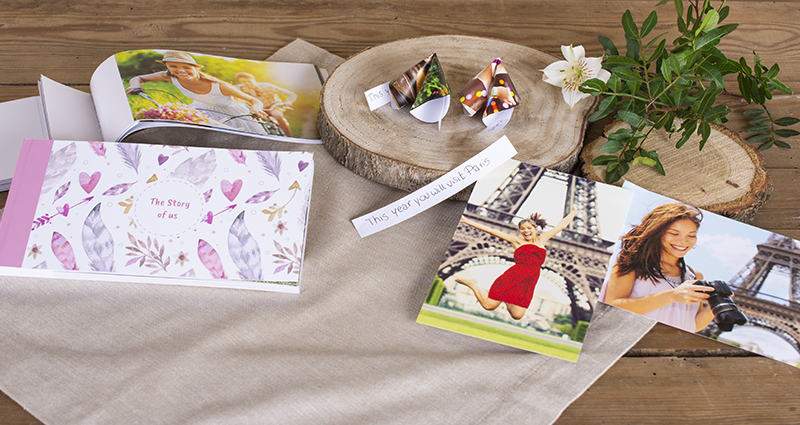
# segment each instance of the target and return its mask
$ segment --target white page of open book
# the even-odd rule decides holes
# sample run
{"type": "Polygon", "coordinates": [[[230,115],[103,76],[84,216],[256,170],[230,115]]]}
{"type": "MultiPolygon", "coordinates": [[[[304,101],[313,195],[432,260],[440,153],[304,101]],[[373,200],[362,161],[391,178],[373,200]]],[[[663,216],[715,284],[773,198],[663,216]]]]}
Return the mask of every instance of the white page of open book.
{"type": "Polygon", "coordinates": [[[9,190],[10,180],[13,176],[24,139],[45,139],[49,138],[44,122],[39,97],[35,96],[0,103],[0,114],[3,118],[3,130],[0,134],[0,148],[4,154],[0,156],[0,190],[9,190]]]}
{"type": "Polygon", "coordinates": [[[39,87],[44,114],[49,132],[49,138],[56,140],[103,141],[91,94],[66,86],[44,76],[40,76],[39,87]]]}
{"type": "Polygon", "coordinates": [[[118,141],[134,123],[133,116],[127,98],[115,57],[111,56],[98,66],[92,76],[90,83],[90,87],[96,111],[96,115],[105,141],[118,141]]]}

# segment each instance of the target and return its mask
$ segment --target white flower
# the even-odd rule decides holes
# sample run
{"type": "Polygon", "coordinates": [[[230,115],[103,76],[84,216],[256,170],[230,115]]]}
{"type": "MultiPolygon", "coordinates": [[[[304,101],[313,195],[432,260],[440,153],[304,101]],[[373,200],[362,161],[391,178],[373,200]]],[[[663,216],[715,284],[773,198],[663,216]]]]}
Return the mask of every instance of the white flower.
{"type": "Polygon", "coordinates": [[[602,69],[601,64],[601,58],[585,58],[585,49],[581,46],[574,47],[570,46],[561,46],[562,52],[566,60],[558,61],[547,66],[543,71],[543,79],[545,82],[555,86],[562,87],[562,92],[565,102],[572,108],[578,101],[591,95],[578,91],[581,84],[590,79],[597,78],[605,82],[607,82],[611,75],[608,71],[602,69]]]}

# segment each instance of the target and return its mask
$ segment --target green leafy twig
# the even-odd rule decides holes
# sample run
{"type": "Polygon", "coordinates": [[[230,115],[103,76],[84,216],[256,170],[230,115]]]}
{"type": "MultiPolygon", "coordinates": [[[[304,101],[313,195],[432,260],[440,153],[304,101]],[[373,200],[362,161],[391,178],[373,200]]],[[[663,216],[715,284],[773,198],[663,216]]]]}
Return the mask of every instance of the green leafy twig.
{"type": "MultiPolygon", "coordinates": [[[[653,167],[664,176],[665,172],[656,152],[643,149],[643,145],[654,130],[662,129],[676,138],[676,147],[680,148],[695,134],[700,137],[699,147],[701,151],[711,134],[712,125],[724,124],[731,110],[724,104],[717,104],[717,97],[725,91],[725,75],[735,74],[743,100],[762,106],[748,131],[755,133],[748,141],[761,144],[758,149],[766,149],[775,145],[788,148],[788,144],[775,138],[800,135],[796,130],[774,127],[793,125],[800,121],[790,116],[773,120],[765,105],[775,90],[791,94],[791,89],[777,79],[780,69],[777,64],[767,68],[757,54],[752,69],[744,58],[734,61],[727,58],[717,47],[722,38],[737,28],[737,24],[721,25],[731,11],[724,0],[716,9],[709,0],[689,0],[685,10],[683,0],[672,0],[677,12],[677,27],[680,33],[668,50],[664,33],[648,38],[658,23],[658,14],[653,10],[639,28],[629,10],[623,14],[622,21],[627,50],[623,56],[610,39],[601,35],[597,38],[605,51],[603,67],[612,74],[607,83],[595,78],[583,83],[580,90],[593,96],[603,96],[598,109],[588,120],[594,122],[616,112],[616,118],[630,125],[608,135],[608,140],[600,149],[604,154],[594,159],[592,165],[606,166],[606,182],[617,182],[635,163],[642,163],[653,167]]],[[[666,4],[671,0],[662,0],[658,5],[666,4]]]]}

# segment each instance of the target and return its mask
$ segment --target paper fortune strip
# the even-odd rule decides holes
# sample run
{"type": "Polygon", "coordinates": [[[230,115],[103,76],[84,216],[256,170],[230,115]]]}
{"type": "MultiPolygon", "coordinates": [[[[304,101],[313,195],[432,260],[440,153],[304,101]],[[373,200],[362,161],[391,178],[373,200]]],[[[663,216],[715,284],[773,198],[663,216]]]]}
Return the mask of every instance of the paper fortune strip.
{"type": "Polygon", "coordinates": [[[431,183],[399,200],[366,215],[353,219],[352,222],[360,236],[365,237],[385,229],[408,219],[432,207],[454,195],[514,156],[517,152],[507,137],[503,136],[478,154],[453,169],[431,183]]]}
{"type": "Polygon", "coordinates": [[[371,110],[390,102],[393,109],[400,109],[411,103],[410,113],[419,120],[428,123],[438,122],[441,126],[441,121],[449,109],[451,91],[436,53],[432,54],[409,69],[394,80],[369,90],[365,94],[371,110]]]}
{"type": "Polygon", "coordinates": [[[474,116],[478,111],[483,110],[482,121],[488,127],[480,134],[494,134],[503,128],[510,120],[513,110],[519,103],[516,90],[500,58],[497,58],[470,81],[459,91],[459,99],[467,115],[474,116]]]}

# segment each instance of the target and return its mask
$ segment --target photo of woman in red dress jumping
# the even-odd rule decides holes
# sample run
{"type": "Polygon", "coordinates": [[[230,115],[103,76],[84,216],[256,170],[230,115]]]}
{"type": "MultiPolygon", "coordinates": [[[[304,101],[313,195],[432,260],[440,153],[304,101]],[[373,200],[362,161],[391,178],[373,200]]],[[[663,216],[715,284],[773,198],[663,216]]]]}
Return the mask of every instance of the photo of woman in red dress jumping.
{"type": "Polygon", "coordinates": [[[529,219],[522,219],[518,225],[518,234],[508,234],[483,225],[463,216],[461,222],[511,243],[514,249],[514,265],[497,278],[491,286],[488,292],[479,286],[477,280],[470,278],[456,278],[456,282],[460,283],[471,289],[481,306],[487,310],[494,310],[504,302],[509,313],[515,320],[519,320],[525,315],[533,297],[534,290],[539,278],[541,267],[546,257],[545,243],[568,226],[576,215],[577,209],[573,206],[571,212],[556,224],[552,229],[538,233],[537,228],[543,230],[547,225],[546,221],[536,213],[531,215],[529,219]]]}

